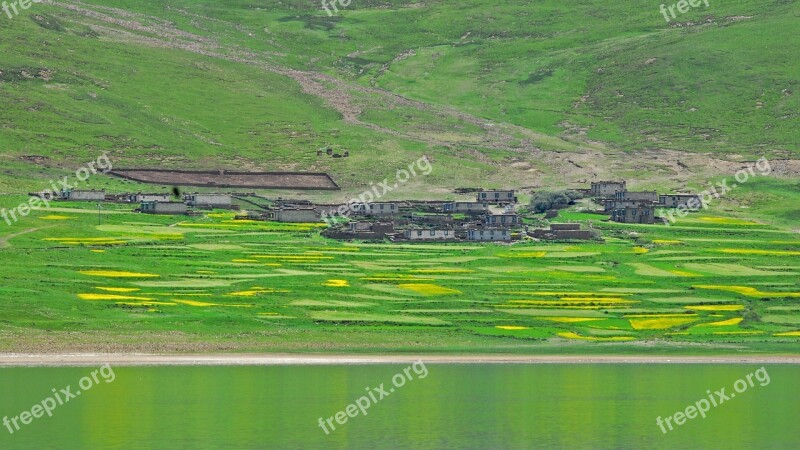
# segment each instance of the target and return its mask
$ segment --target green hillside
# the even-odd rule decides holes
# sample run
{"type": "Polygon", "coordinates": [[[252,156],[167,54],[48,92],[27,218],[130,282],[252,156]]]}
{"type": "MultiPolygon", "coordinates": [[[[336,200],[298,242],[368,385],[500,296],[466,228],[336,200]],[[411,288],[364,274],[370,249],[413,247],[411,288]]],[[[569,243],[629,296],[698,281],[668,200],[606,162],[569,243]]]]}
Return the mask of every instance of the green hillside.
{"type": "MultiPolygon", "coordinates": [[[[653,1],[616,2],[585,0],[577,2],[379,2],[355,0],[330,18],[317,2],[190,1],[146,1],[62,2],[33,5],[18,16],[0,18],[0,155],[5,170],[0,175],[0,193],[37,189],[48,179],[74,169],[107,150],[117,166],[330,171],[346,191],[356,191],[426,154],[438,169],[423,182],[409,183],[405,197],[419,197],[465,185],[524,187],[575,183],[608,176],[624,176],[649,186],[672,188],[720,174],[721,165],[704,154],[735,161],[759,158],[797,158],[799,36],[791,32],[800,12],[794,1],[728,1],[695,8],[668,24],[653,1]],[[328,145],[351,152],[351,159],[317,158],[315,150],[328,145]],[[47,161],[21,157],[34,155],[47,156],[47,161]]],[[[117,181],[93,180],[97,186],[118,187],[117,181]]]]}
{"type": "MultiPolygon", "coordinates": [[[[318,1],[65,0],[36,5],[14,17],[0,16],[0,256],[5,263],[0,297],[0,346],[4,351],[178,352],[183,351],[570,353],[795,353],[800,335],[800,226],[800,147],[798,143],[798,4],[793,1],[717,1],[664,21],[657,1],[416,2],[356,0],[329,17],[318,1]],[[670,226],[611,223],[587,197],[559,213],[557,221],[574,222],[604,240],[536,242],[520,227],[512,231],[519,242],[475,243],[340,242],[320,236],[321,223],[283,224],[218,210],[171,217],[137,213],[131,203],[62,202],[31,210],[27,192],[44,189],[106,154],[116,168],[328,172],[342,191],[260,191],[265,198],[235,201],[246,209],[278,198],[344,201],[386,180],[399,182],[385,200],[457,198],[455,188],[519,188],[521,218],[527,229],[550,225],[543,215],[526,212],[531,192],[583,187],[595,179],[625,179],[631,189],[706,191],[711,183],[731,185],[720,198],[705,195],[711,208],[681,218],[670,226]],[[432,170],[402,183],[396,174],[425,156],[432,170]],[[326,147],[350,157],[334,158],[318,150],[326,147]]],[[[80,186],[115,192],[169,190],[97,174],[80,186]]]]}

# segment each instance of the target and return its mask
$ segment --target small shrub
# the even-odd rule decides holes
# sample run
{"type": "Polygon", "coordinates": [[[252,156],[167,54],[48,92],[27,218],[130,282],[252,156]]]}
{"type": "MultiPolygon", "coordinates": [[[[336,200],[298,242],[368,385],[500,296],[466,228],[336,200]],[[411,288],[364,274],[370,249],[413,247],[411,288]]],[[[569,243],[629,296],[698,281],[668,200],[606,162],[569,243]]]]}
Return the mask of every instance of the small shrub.
{"type": "Polygon", "coordinates": [[[50,30],[58,32],[64,32],[66,28],[61,21],[54,17],[48,15],[42,14],[35,14],[29,17],[32,21],[41,27],[50,30]]]}
{"type": "Polygon", "coordinates": [[[582,198],[582,194],[578,192],[570,190],[565,190],[561,191],[549,191],[537,192],[533,197],[530,206],[534,213],[542,213],[552,209],[557,209],[574,204],[575,200],[582,198]]]}

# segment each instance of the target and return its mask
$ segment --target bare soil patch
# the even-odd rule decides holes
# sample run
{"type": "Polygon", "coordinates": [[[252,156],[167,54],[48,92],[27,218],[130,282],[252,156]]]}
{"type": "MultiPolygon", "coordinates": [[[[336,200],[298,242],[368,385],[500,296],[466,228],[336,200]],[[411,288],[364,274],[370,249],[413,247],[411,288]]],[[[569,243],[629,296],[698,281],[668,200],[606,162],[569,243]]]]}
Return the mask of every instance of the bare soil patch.
{"type": "Polygon", "coordinates": [[[327,173],[275,172],[240,172],[220,170],[216,171],[192,171],[149,169],[121,169],[110,171],[112,175],[144,183],[179,186],[193,186],[235,188],[315,190],[339,190],[339,187],[327,173]]]}

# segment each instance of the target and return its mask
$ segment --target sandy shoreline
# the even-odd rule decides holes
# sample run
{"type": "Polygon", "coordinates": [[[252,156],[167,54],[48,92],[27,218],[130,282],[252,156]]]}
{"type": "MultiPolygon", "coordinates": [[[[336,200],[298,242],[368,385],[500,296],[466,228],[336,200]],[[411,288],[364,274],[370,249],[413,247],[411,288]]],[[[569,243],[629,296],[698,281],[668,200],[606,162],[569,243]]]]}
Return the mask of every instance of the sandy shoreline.
{"type": "Polygon", "coordinates": [[[350,365],[405,364],[421,361],[432,364],[800,364],[800,355],[684,356],[637,356],[593,355],[587,356],[567,355],[363,355],[285,354],[184,354],[180,355],[164,354],[112,354],[92,353],[70,354],[7,354],[0,354],[0,367],[58,367],[97,366],[108,363],[114,366],[275,366],[298,365],[350,365]]]}

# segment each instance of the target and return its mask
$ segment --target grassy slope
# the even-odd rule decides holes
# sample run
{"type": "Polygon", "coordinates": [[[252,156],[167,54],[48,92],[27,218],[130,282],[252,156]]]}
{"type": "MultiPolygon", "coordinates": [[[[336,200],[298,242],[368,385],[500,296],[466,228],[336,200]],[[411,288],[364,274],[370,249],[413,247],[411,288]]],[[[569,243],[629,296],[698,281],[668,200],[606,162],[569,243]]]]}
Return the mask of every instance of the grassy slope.
{"type": "MultiPolygon", "coordinates": [[[[326,170],[348,189],[356,190],[390,175],[424,153],[436,160],[435,174],[399,193],[397,197],[444,195],[444,189],[466,185],[526,185],[528,172],[510,170],[506,163],[525,159],[542,171],[553,170],[538,157],[492,147],[486,127],[441,112],[452,107],[478,116],[484,122],[517,124],[538,133],[532,142],[543,149],[576,152],[596,148],[587,138],[625,149],[663,148],[756,156],[796,150],[797,111],[795,35],[771,31],[791,29],[799,11],[794,2],[731,2],[715,6],[713,25],[668,30],[651,2],[579,2],[416,4],[360,2],[333,19],[308,9],[308,2],[273,3],[189,1],[139,2],[130,0],[104,3],[172,20],[178,28],[217,39],[224,45],[270,53],[264,60],[299,69],[321,71],[364,86],[375,85],[443,108],[385,105],[383,97],[365,93],[356,99],[364,110],[359,119],[392,132],[349,123],[318,97],[304,92],[295,81],[255,66],[178,50],[141,46],[120,35],[94,36],[75,14],[44,4],[12,20],[0,19],[0,192],[20,192],[47,187],[47,179],[68,174],[106,150],[124,166],[201,167],[326,170]],[[353,152],[348,160],[317,159],[313,151],[327,144],[353,152]],[[56,16],[64,28],[32,21],[33,13],[56,16]],[[20,160],[20,155],[46,155],[51,158],[44,166],[20,160]],[[728,23],[722,16],[753,15],[752,19],[728,23]],[[415,55],[393,61],[412,48],[415,55]],[[427,138],[441,136],[448,146],[427,138]]],[[[598,351],[609,347],[568,346],[553,335],[560,331],[588,332],[580,325],[552,327],[539,320],[493,312],[487,317],[441,317],[460,324],[446,328],[316,325],[308,308],[291,307],[288,302],[326,297],[323,281],[344,276],[337,269],[314,277],[312,282],[247,280],[245,284],[287,287],[293,293],[268,307],[285,307],[299,318],[283,326],[252,315],[250,310],[177,307],[172,311],[133,310],[78,299],[76,295],[103,285],[75,274],[77,266],[153,271],[171,279],[198,269],[219,269],[225,276],[249,273],[248,267],[226,266],[239,252],[201,251],[181,244],[236,243],[305,246],[312,252],[338,244],[300,234],[247,234],[221,239],[211,232],[187,235],[176,248],[151,243],[138,232],[116,233],[94,228],[96,216],[78,214],[66,223],[29,218],[13,227],[0,226],[0,237],[38,226],[55,226],[14,238],[1,250],[6,264],[0,341],[4,349],[38,348],[53,331],[73,333],[58,341],[66,347],[131,349],[156,332],[161,350],[208,350],[211,336],[216,349],[322,350],[306,342],[332,342],[328,350],[353,351],[379,348],[490,351],[598,351]],[[41,239],[67,237],[140,237],[136,243],[98,253],[41,239]],[[498,322],[532,327],[520,341],[493,328],[498,322]],[[535,339],[555,339],[542,348],[535,339]]],[[[681,248],[703,256],[718,256],[720,236],[743,241],[727,245],[796,252],[797,242],[769,243],[789,234],[743,226],[709,226],[693,220],[672,228],[606,226],[613,238],[607,246],[586,246],[603,253],[579,264],[598,266],[619,279],[608,285],[638,283],[631,261],[666,270],[689,270],[680,264],[634,254],[631,247],[658,239],[703,238],[681,248]],[[630,230],[641,234],[640,243],[630,241],[630,230]]],[[[797,181],[759,178],[715,205],[714,212],[763,221],[784,228],[797,227],[797,181]]],[[[725,293],[727,299],[747,305],[745,329],[766,332],[754,337],[674,336],[645,332],[643,339],[691,340],[699,345],[747,343],[750,350],[791,351],[777,343],[797,340],[770,336],[773,332],[795,330],[798,326],[759,322],[769,305],[791,306],[791,300],[765,300],[725,293]]],[[[796,278],[705,275],[705,282],[731,285],[764,282],[760,289],[797,290],[796,278]]],[[[472,287],[444,277],[438,283],[470,293],[447,307],[479,307],[494,294],[487,286],[472,287]]],[[[396,272],[389,262],[387,270],[371,269],[349,278],[358,294],[382,295],[361,278],[396,272]]],[[[796,265],[797,257],[753,256],[734,260],[744,266],[796,265]]],[[[589,289],[599,288],[593,276],[549,273],[545,276],[589,289]]],[[[126,214],[103,219],[106,223],[129,226],[134,222],[173,224],[170,218],[143,218],[126,214]]],[[[381,301],[368,312],[382,314],[443,305],[407,305],[381,301]]],[[[651,173],[620,165],[615,174],[652,187],[651,173]]],[[[89,186],[131,191],[142,186],[95,176],[89,186]]],[[[688,292],[695,279],[652,278],[642,284],[675,285],[688,292]]],[[[0,207],[12,207],[24,197],[1,197],[0,207]]],[[[548,175],[555,184],[571,181],[554,170],[548,175]]],[[[457,264],[484,274],[485,263],[457,264]]],[[[556,262],[519,262],[537,270],[556,262]]],[[[492,246],[479,250],[488,257],[505,251],[492,246]]],[[[637,343],[614,351],[638,352],[637,343]]],[[[584,221],[596,217],[577,214],[566,217],[584,221]]],[[[704,180],[690,180],[690,186],[703,188],[704,180]]],[[[228,290],[215,287],[212,295],[223,296],[228,290]]],[[[635,298],[652,307],[649,295],[635,298]]],[[[205,225],[219,219],[196,218],[205,225]]],[[[527,281],[530,273],[511,277],[527,281]]]]}
{"type": "MultiPolygon", "coordinates": [[[[431,100],[440,99],[496,118],[551,132],[560,132],[564,122],[589,128],[589,138],[612,142],[628,149],[659,148],[763,154],[782,149],[797,151],[797,140],[792,131],[798,124],[797,60],[790,55],[799,38],[772,31],[785,28],[797,21],[798,9],[795,4],[778,5],[765,2],[725,2],[708,11],[716,20],[712,25],[667,29],[653,2],[583,2],[568,11],[563,2],[553,1],[521,6],[517,15],[511,6],[496,20],[487,20],[502,37],[486,45],[465,45],[425,48],[415,56],[392,66],[392,72],[380,78],[382,85],[431,100]],[[471,84],[448,88],[447,81],[450,77],[467,79],[471,84]],[[754,16],[750,19],[734,22],[723,19],[728,16],[754,16]],[[514,21],[533,22],[533,26],[515,26],[514,21]]],[[[471,28],[468,13],[456,33],[462,35],[471,28]]],[[[688,13],[682,20],[699,20],[704,14],[688,13]]]]}
{"type": "Polygon", "coordinates": [[[358,2],[331,19],[300,4],[291,12],[271,8],[253,13],[247,2],[238,3],[240,9],[200,2],[179,2],[183,7],[236,21],[259,33],[265,15],[273,19],[265,29],[273,45],[265,45],[257,39],[237,39],[243,46],[286,53],[279,61],[300,68],[320,70],[374,84],[416,99],[453,106],[485,118],[521,125],[537,131],[555,134],[563,133],[565,122],[590,128],[589,137],[631,148],[668,148],[684,150],[734,151],[750,155],[779,150],[799,150],[791,129],[798,124],[797,72],[799,67],[793,52],[800,38],[792,34],[773,32],[790,28],[800,13],[795,2],[733,1],[691,11],[677,20],[698,22],[697,26],[670,28],[653,3],[645,0],[613,3],[598,0],[566,3],[554,0],[538,2],[495,2],[490,5],[476,0],[457,3],[358,2]],[[394,58],[410,50],[416,54],[393,63],[394,58]]]}
{"type": "MultiPolygon", "coordinates": [[[[454,107],[490,122],[512,123],[542,134],[533,142],[542,149],[579,151],[593,138],[624,149],[665,148],[752,156],[798,150],[792,128],[797,126],[796,59],[791,56],[799,38],[790,33],[771,33],[776,29],[789,29],[799,13],[795,2],[728,2],[709,11],[715,23],[696,27],[668,28],[652,3],[643,1],[617,3],[586,1],[569,5],[559,2],[444,3],[358,2],[331,19],[305,2],[267,2],[266,6],[243,2],[179,1],[161,2],[109,1],[102,4],[167,19],[180,29],[217,39],[221,44],[263,53],[266,60],[298,69],[320,71],[367,86],[371,84],[444,108],[454,107]],[[732,22],[723,18],[741,15],[753,18],[732,22]],[[415,54],[404,59],[396,57],[410,50],[415,54]],[[578,147],[547,135],[577,142],[578,147]]],[[[359,98],[364,122],[402,133],[389,134],[347,123],[319,98],[303,92],[293,80],[250,66],[182,51],[141,46],[116,35],[93,36],[81,17],[57,7],[39,5],[18,17],[0,21],[0,55],[1,147],[5,173],[0,176],[0,192],[17,192],[41,187],[43,181],[95,158],[100,150],[111,150],[120,164],[204,167],[209,165],[269,169],[330,170],[344,186],[355,189],[380,179],[425,153],[437,159],[442,169],[426,181],[427,186],[450,187],[480,180],[487,185],[501,185],[512,179],[523,185],[534,175],[507,167],[508,162],[526,160],[558,182],[559,174],[530,155],[489,148],[480,142],[488,135],[469,122],[412,107],[384,106],[381,99],[370,95],[359,98]],[[349,161],[317,160],[313,150],[327,144],[353,150],[349,161]],[[45,168],[16,159],[24,154],[45,154],[54,159],[45,168]],[[52,81],[19,76],[24,69],[48,69],[54,73],[52,81]],[[32,21],[40,13],[56,17],[64,28],[32,21]],[[447,146],[428,140],[432,136],[445,138],[447,146]]],[[[696,20],[706,13],[691,12],[680,19],[696,20]]],[[[408,196],[427,192],[420,184],[408,196]]]]}

